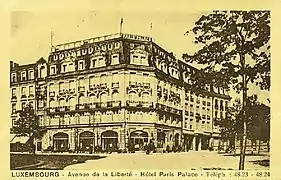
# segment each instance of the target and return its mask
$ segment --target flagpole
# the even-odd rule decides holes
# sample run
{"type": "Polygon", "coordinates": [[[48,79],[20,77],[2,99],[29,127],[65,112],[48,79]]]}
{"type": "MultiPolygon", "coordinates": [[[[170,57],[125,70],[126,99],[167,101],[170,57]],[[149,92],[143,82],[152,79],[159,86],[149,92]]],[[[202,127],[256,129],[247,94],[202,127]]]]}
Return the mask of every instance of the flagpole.
{"type": "Polygon", "coordinates": [[[120,25],[120,34],[122,34],[123,22],[123,18],[121,18],[120,25]]]}
{"type": "Polygon", "coordinates": [[[53,44],[53,39],[54,33],[51,29],[50,40],[51,50],[52,52],[53,44]]]}

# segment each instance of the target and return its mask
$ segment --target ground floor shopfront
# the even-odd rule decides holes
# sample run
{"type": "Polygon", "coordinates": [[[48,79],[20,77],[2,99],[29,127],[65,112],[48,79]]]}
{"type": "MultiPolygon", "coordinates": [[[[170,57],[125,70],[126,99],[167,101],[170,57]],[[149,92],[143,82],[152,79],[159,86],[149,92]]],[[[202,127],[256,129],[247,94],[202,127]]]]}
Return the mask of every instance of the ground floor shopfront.
{"type": "Polygon", "coordinates": [[[104,124],[93,127],[86,126],[74,127],[49,128],[42,138],[36,139],[36,151],[43,151],[47,150],[57,152],[89,152],[102,151],[100,152],[109,151],[113,151],[133,149],[136,151],[141,151],[145,149],[148,143],[152,142],[159,151],[174,150],[186,151],[193,150],[198,151],[203,150],[207,150],[211,147],[217,147],[219,144],[219,138],[213,138],[211,134],[192,134],[184,133],[182,129],[177,127],[172,127],[154,124],[126,123],[128,124],[104,124]]]}

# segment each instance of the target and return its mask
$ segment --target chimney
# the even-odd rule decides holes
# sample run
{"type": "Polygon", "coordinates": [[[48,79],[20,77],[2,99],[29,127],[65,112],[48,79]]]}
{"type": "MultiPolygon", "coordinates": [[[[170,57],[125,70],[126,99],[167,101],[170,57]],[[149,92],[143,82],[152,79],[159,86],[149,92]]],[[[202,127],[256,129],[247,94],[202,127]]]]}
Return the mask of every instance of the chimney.
{"type": "Polygon", "coordinates": [[[10,69],[12,69],[14,64],[13,61],[10,61],[10,69]]]}

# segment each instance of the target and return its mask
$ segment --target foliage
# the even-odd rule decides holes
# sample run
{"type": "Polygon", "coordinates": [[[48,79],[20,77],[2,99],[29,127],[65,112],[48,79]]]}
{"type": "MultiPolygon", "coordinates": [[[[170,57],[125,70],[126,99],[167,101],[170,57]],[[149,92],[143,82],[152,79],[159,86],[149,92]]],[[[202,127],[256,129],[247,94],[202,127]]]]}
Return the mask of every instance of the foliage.
{"type": "MultiPolygon", "coordinates": [[[[269,140],[270,136],[270,107],[266,106],[266,105],[259,102],[258,101],[258,96],[256,95],[252,95],[247,98],[248,103],[247,110],[248,121],[247,122],[247,137],[252,140],[269,140]]],[[[240,101],[238,100],[237,99],[233,105],[229,107],[226,118],[221,120],[221,136],[226,140],[234,140],[236,134],[238,138],[242,136],[243,132],[243,125],[242,120],[243,116],[242,111],[242,105],[240,101]]]]}
{"type": "Polygon", "coordinates": [[[258,140],[256,139],[263,140],[269,140],[270,138],[270,107],[266,106],[266,105],[259,102],[258,103],[257,96],[258,95],[254,95],[248,98],[248,138],[252,140],[258,140]]]}
{"type": "Polygon", "coordinates": [[[202,48],[192,55],[187,54],[183,54],[183,58],[187,61],[192,63],[203,64],[204,66],[197,76],[202,78],[193,77],[194,84],[199,84],[198,86],[204,87],[204,84],[211,84],[217,87],[229,88],[229,83],[239,93],[242,89],[242,78],[246,76],[246,84],[249,82],[256,83],[261,89],[270,90],[270,47],[269,43],[270,37],[270,15],[269,11],[214,11],[213,13],[206,15],[202,15],[200,19],[195,22],[195,26],[191,30],[195,35],[195,44],[201,45],[202,48]]]}
{"type": "Polygon", "coordinates": [[[39,127],[38,118],[38,117],[35,112],[35,111],[31,105],[29,104],[28,104],[19,112],[19,116],[15,121],[14,127],[13,128],[13,132],[20,135],[25,136],[32,136],[30,135],[39,136],[42,132],[44,130],[39,127]]]}

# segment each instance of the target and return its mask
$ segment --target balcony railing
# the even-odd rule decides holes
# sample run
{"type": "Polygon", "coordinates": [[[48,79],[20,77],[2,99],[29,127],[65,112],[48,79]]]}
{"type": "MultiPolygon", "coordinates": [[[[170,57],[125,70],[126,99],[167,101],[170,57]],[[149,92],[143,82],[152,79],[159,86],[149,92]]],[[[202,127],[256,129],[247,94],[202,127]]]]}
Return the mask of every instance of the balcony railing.
{"type": "Polygon", "coordinates": [[[112,83],[112,88],[119,88],[119,83],[118,82],[116,83],[112,83]]]}
{"type": "Polygon", "coordinates": [[[85,92],[85,86],[79,86],[78,89],[79,92],[85,92]]]}
{"type": "Polygon", "coordinates": [[[22,95],[21,98],[27,98],[27,96],[26,95],[22,95]]]}
{"type": "Polygon", "coordinates": [[[50,97],[55,97],[55,91],[50,91],[49,94],[50,97]]]}
{"type": "Polygon", "coordinates": [[[34,98],[35,97],[34,94],[31,94],[27,97],[30,98],[34,98]]]}
{"type": "Polygon", "coordinates": [[[153,102],[141,101],[133,101],[129,100],[126,102],[127,106],[136,107],[153,107],[153,102]]]}
{"type": "Polygon", "coordinates": [[[69,93],[71,94],[75,94],[75,88],[71,88],[73,89],[69,89],[69,93]]]}

